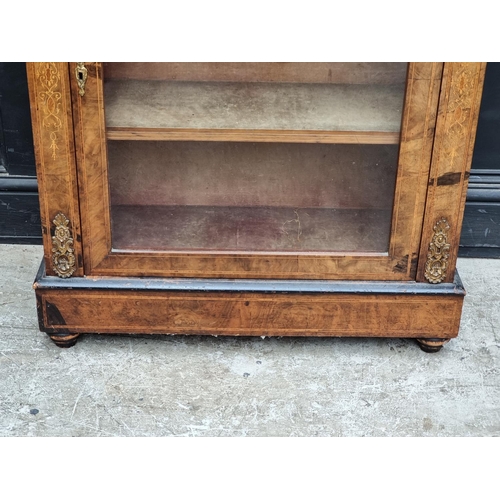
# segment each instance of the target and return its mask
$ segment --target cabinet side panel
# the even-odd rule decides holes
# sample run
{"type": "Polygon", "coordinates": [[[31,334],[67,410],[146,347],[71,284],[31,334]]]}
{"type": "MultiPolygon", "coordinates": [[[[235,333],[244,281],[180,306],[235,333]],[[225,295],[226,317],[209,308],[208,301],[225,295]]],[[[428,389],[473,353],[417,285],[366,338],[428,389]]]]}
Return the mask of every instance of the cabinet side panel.
{"type": "Polygon", "coordinates": [[[417,276],[417,281],[427,281],[425,269],[434,263],[438,281],[452,282],[454,274],[461,230],[469,174],[473,150],[485,71],[486,63],[465,63],[445,63],[443,77],[427,196],[417,276]],[[447,248],[442,247],[443,242],[437,240],[440,231],[445,231],[447,248]],[[429,247],[433,241],[436,245],[432,251],[429,247]],[[440,271],[440,266],[444,269],[446,264],[446,271],[440,271]],[[438,224],[444,218],[445,222],[438,224]]]}
{"type": "Polygon", "coordinates": [[[54,219],[58,213],[62,213],[69,220],[68,227],[72,237],[75,260],[73,276],[83,276],[83,261],[81,232],[73,128],[68,63],[40,62],[42,63],[27,63],[27,71],[38,181],[43,242],[45,263],[48,275],[57,275],[52,262],[53,250],[53,239],[55,228],[54,219]]]}

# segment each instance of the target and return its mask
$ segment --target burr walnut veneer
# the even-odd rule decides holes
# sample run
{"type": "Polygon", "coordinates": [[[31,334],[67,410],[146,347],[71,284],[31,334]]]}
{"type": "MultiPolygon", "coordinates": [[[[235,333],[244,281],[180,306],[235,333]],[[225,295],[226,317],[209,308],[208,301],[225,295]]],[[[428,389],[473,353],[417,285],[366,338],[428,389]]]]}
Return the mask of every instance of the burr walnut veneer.
{"type": "Polygon", "coordinates": [[[81,333],[134,334],[198,334],[225,335],[409,337],[417,339],[423,349],[433,353],[458,334],[464,291],[455,267],[485,67],[482,63],[27,63],[40,195],[44,258],[35,285],[40,326],[61,348],[73,345],[81,333]]]}

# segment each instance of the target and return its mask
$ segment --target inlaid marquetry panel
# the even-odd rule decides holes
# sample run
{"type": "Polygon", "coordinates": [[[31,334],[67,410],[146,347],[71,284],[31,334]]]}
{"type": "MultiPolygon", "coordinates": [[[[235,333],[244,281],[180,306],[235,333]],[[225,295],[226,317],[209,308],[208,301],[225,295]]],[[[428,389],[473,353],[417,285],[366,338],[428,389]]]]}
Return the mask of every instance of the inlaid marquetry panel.
{"type": "Polygon", "coordinates": [[[471,161],[472,157],[486,63],[445,63],[434,143],[431,167],[418,269],[417,280],[422,281],[427,280],[426,271],[429,267],[428,261],[437,221],[445,219],[450,227],[447,231],[447,241],[449,248],[445,274],[440,281],[451,282],[454,275],[471,161]]]}
{"type": "Polygon", "coordinates": [[[56,229],[54,221],[58,213],[63,213],[68,219],[68,227],[74,239],[74,276],[83,276],[83,265],[77,183],[70,88],[69,84],[68,63],[40,62],[36,63],[27,63],[27,70],[38,179],[45,261],[48,274],[56,274],[52,261],[53,253],[53,239],[56,229]]]}

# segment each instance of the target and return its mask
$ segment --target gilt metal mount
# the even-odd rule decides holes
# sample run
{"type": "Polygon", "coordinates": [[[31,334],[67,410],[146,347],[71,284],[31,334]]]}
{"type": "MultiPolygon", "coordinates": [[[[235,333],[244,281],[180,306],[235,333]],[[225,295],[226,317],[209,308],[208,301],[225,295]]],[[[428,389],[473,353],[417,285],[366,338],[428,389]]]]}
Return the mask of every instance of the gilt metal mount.
{"type": "Polygon", "coordinates": [[[54,219],[53,222],[55,226],[54,235],[52,238],[52,254],[53,252],[52,259],[53,269],[57,275],[63,278],[68,278],[76,271],[73,243],[74,242],[69,227],[70,222],[64,214],[58,213],[54,219]]]}
{"type": "Polygon", "coordinates": [[[441,218],[434,226],[434,233],[431,241],[429,245],[429,251],[427,255],[427,259],[424,276],[431,283],[439,283],[445,280],[449,257],[450,245],[448,242],[448,232],[450,228],[449,224],[445,218],[441,218]]]}

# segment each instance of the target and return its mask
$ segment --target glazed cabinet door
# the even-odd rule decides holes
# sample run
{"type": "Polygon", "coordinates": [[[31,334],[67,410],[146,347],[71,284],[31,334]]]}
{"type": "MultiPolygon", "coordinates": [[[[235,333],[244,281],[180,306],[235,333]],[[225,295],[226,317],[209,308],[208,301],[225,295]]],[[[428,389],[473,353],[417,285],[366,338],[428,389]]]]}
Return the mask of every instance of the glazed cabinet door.
{"type": "Polygon", "coordinates": [[[432,63],[70,63],[85,274],[90,275],[192,277],[338,279],[375,280],[410,280],[415,279],[443,64],[432,63]]]}
{"type": "Polygon", "coordinates": [[[327,279],[422,281],[434,272],[440,280],[452,281],[464,198],[484,69],[481,63],[204,63],[28,63],[28,70],[42,204],[41,208],[47,273],[59,275],[327,279]],[[443,261],[439,251],[434,261],[428,261],[429,246],[440,230],[449,231],[451,254],[443,261]]]}

